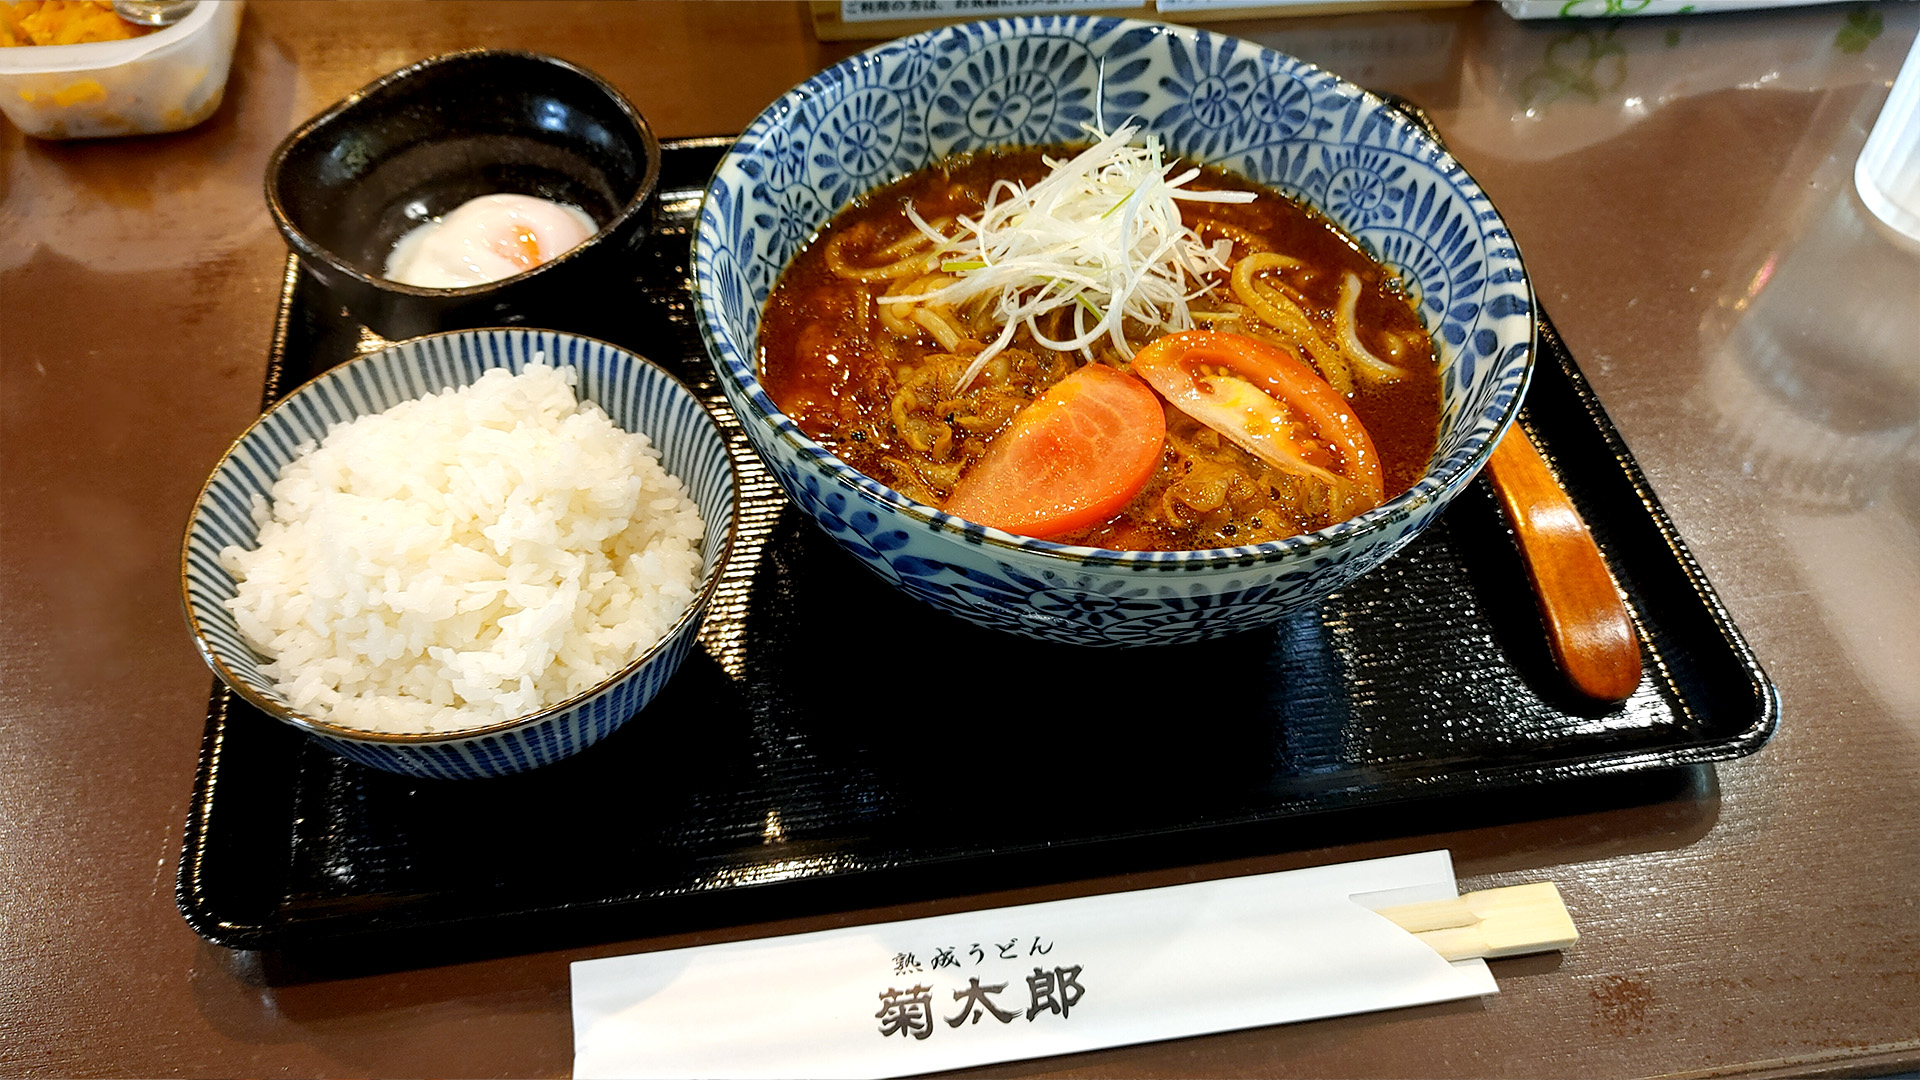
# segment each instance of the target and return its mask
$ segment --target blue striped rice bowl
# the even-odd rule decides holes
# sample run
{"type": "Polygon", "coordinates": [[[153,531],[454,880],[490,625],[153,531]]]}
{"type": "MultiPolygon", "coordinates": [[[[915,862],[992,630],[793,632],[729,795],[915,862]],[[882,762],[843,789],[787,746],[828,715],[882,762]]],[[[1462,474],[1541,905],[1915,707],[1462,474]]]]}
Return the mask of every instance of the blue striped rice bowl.
{"type": "Polygon", "coordinates": [[[701,403],[679,380],[631,352],[588,338],[541,330],[489,329],[424,336],[348,361],[300,387],[263,414],[227,451],[204,486],[188,523],[180,567],[186,618],[202,656],[221,680],[250,705],[302,730],[347,759],[380,769],[425,778],[463,779],[500,776],[536,768],[576,754],[619,728],[648,704],[680,665],[693,643],[729,554],[736,525],[736,479],[725,437],[701,403]],[[652,648],[591,690],[536,713],[494,725],[449,733],[379,733],[345,727],[296,712],[261,670],[263,659],[246,643],[226,602],[237,594],[237,582],[218,557],[228,545],[255,548],[260,528],[251,511],[255,494],[270,501],[272,485],[303,444],[321,440],[331,426],[434,392],[470,385],[491,368],[520,372],[531,362],[578,368],[578,395],[599,405],[621,429],[649,436],[667,471],[683,480],[706,525],[701,551],[702,575],[691,605],[652,648]]]}

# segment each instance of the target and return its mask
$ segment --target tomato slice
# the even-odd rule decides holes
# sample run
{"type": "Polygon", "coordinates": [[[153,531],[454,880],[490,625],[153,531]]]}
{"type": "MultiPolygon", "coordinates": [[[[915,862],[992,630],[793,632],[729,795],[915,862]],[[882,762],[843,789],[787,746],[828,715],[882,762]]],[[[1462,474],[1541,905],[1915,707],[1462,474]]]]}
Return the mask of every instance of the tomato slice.
{"type": "Polygon", "coordinates": [[[1164,446],[1165,420],[1160,402],[1144,382],[1101,363],[1090,363],[1073,372],[1023,409],[978,462],[961,477],[944,509],[951,514],[1007,531],[1045,539],[1087,528],[1112,517],[1137,495],[1158,468],[1164,446]]]}
{"type": "Polygon", "coordinates": [[[1385,498],[1378,454],[1368,433],[1342,397],[1307,364],[1275,345],[1250,337],[1196,329],[1164,336],[1137,353],[1130,368],[1176,407],[1279,470],[1320,479],[1341,491],[1351,491],[1350,511],[1357,513],[1378,505],[1385,498]]]}

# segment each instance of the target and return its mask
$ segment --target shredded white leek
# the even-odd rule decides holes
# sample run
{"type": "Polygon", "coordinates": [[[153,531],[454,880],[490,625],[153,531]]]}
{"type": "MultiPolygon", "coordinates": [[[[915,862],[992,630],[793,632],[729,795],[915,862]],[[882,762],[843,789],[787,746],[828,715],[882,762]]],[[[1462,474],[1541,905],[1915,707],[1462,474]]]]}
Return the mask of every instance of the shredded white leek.
{"type": "Polygon", "coordinates": [[[958,217],[950,234],[931,226],[909,205],[906,212],[918,229],[935,242],[935,262],[958,281],[923,293],[888,297],[889,302],[930,302],[959,306],[978,298],[998,295],[992,313],[1000,332],[964,371],[957,386],[963,390],[992,357],[1006,347],[1023,324],[1039,345],[1092,358],[1091,346],[1104,337],[1128,360],[1134,352],[1121,331],[1129,321],[1145,332],[1175,332],[1195,326],[1187,303],[1207,293],[1206,275],[1226,270],[1233,244],[1224,238],[1210,245],[1183,222],[1178,200],[1222,203],[1252,201],[1253,192],[1182,190],[1200,171],[1192,168],[1171,177],[1158,136],[1148,134],[1142,146],[1129,145],[1139,127],[1129,122],[1109,135],[1089,126],[1097,144],[1068,160],[1044,159],[1052,172],[1030,188],[1004,180],[995,183],[978,218],[958,217]],[[1071,335],[1051,340],[1040,330],[1040,318],[1062,307],[1072,309],[1071,335]]]}

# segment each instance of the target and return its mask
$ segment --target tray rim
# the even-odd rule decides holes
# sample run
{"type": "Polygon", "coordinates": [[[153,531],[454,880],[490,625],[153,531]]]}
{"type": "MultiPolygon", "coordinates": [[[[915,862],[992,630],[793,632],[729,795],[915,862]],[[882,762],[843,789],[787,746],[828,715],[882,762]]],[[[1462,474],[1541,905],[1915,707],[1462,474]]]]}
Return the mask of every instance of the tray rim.
{"type": "MultiPolygon", "coordinates": [[[[1556,362],[1586,420],[1596,429],[1625,482],[1645,508],[1662,542],[1709,616],[1721,643],[1754,692],[1754,710],[1745,728],[1714,739],[1679,741],[1663,746],[1475,769],[1476,791],[1634,774],[1656,769],[1697,767],[1748,756],[1763,747],[1778,729],[1780,694],[1659,500],[1570,350],[1536,299],[1538,353],[1550,338],[1567,362],[1556,362]]],[[[212,944],[235,949],[268,949],[374,935],[394,928],[379,925],[380,916],[329,915],[292,922],[239,922],[224,916],[205,886],[210,824],[227,737],[228,714],[236,695],[214,676],[175,882],[176,905],[191,930],[212,944]]],[[[1464,791],[1426,790],[1423,785],[1396,798],[1353,805],[1324,807],[1304,813],[1257,814],[1043,844],[1016,844],[1001,850],[1015,857],[1039,848],[1089,850],[1138,840],[1354,812],[1366,808],[1462,795],[1464,791]]],[[[298,254],[288,250],[263,377],[262,411],[282,392],[301,268],[298,254]]],[[[563,903],[542,908],[503,910],[434,920],[431,925],[444,928],[492,920],[521,918],[570,910],[577,905],[563,903]]],[[[662,151],[723,151],[735,137],[718,135],[661,139],[662,151]]],[[[835,881],[870,879],[893,868],[880,866],[833,872],[835,881]]],[[[629,907],[690,895],[671,892],[639,900],[608,899],[608,906],[629,907]]],[[[1391,103],[1431,128],[1424,111],[1399,98],[1391,103]]],[[[758,892],[774,882],[735,885],[729,893],[758,892]]],[[[1537,429],[1523,402],[1516,420],[1533,433],[1537,429]]],[[[953,855],[919,864],[971,861],[975,856],[953,855]]]]}

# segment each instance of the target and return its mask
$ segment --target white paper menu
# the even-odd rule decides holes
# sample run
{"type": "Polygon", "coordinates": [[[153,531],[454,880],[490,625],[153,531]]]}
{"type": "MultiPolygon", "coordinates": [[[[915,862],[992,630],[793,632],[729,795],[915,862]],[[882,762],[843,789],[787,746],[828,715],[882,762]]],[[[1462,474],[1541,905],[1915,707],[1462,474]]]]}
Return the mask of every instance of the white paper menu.
{"type": "Polygon", "coordinates": [[[1323,867],[810,933],[576,962],[572,971],[576,1077],[892,1077],[1490,994],[1498,990],[1483,960],[1450,963],[1372,908],[1457,896],[1450,855],[1441,851],[1323,867]]]}

